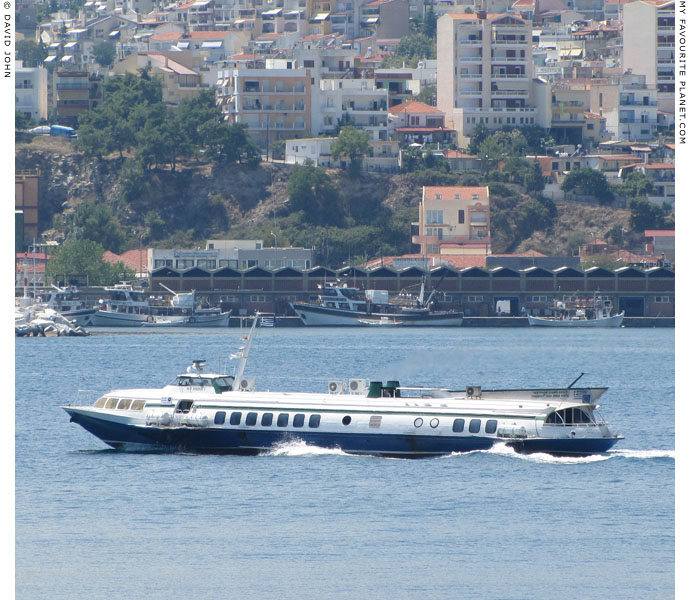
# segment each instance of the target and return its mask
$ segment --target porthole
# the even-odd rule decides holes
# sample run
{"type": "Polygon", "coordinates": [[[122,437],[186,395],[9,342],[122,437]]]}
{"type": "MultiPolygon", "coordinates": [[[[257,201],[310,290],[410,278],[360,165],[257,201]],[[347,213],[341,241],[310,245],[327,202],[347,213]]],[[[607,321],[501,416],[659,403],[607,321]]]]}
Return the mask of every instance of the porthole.
{"type": "Polygon", "coordinates": [[[422,418],[418,418],[414,420],[414,425],[416,428],[420,428],[423,424],[423,420],[422,418]]]}
{"type": "Polygon", "coordinates": [[[439,424],[439,420],[437,418],[433,418],[430,422],[430,427],[433,428],[437,428],[439,424]]]}
{"type": "Polygon", "coordinates": [[[350,416],[344,416],[342,420],[342,424],[347,426],[348,425],[350,424],[352,420],[350,416]]]}

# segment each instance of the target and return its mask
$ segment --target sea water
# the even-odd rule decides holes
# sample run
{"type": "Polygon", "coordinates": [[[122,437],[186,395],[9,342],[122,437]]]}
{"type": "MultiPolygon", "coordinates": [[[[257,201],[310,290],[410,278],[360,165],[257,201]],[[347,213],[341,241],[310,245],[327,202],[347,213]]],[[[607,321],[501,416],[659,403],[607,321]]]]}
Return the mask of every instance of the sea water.
{"type": "Polygon", "coordinates": [[[566,387],[582,372],[586,373],[576,385],[610,387],[601,400],[603,416],[626,438],[604,456],[556,458],[541,454],[522,456],[505,447],[432,459],[406,460],[356,456],[294,443],[255,457],[187,454],[122,453],[111,449],[73,423],[59,407],[67,403],[90,403],[112,388],[160,386],[170,382],[195,359],[206,359],[209,370],[225,369],[246,329],[175,330],[95,329],[89,338],[17,338],[16,343],[16,597],[24,599],[349,599],[372,598],[593,599],[672,598],[674,593],[674,362],[672,329],[626,329],[578,330],[463,328],[455,329],[262,329],[256,338],[245,375],[256,378],[258,390],[326,391],[329,379],[399,379],[402,384],[459,387],[478,384],[485,388],[566,387]]]}

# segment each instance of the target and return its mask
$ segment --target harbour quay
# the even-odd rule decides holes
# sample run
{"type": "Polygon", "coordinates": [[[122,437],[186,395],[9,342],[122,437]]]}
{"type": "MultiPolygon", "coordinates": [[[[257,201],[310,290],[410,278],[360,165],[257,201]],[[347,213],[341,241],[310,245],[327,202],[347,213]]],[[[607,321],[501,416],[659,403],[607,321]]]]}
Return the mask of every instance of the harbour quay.
{"type": "MultiPolygon", "coordinates": [[[[596,295],[611,302],[614,312],[625,312],[625,326],[638,326],[647,322],[652,326],[662,326],[675,316],[675,272],[667,267],[654,267],[647,269],[630,266],[612,270],[597,267],[581,270],[570,267],[551,269],[532,267],[524,269],[474,267],[459,269],[444,265],[429,270],[413,267],[398,270],[387,266],[371,269],[352,267],[333,269],[319,266],[308,269],[285,267],[272,270],[259,267],[240,269],[225,267],[213,270],[196,267],[178,270],[167,266],[150,271],[148,275],[148,294],[167,294],[165,288],[180,292],[196,290],[198,297],[209,304],[231,311],[231,317],[247,316],[259,312],[272,313],[278,316],[295,316],[289,304],[298,301],[314,301],[326,283],[336,281],[361,290],[385,290],[392,296],[399,294],[417,295],[424,280],[426,293],[434,292],[434,303],[441,310],[462,310],[467,322],[462,326],[471,326],[474,318],[494,319],[509,318],[518,320],[507,322],[519,327],[525,315],[552,316],[556,302],[570,302],[596,295]]],[[[482,321],[486,327],[490,323],[504,323],[500,321],[482,321]]]]}

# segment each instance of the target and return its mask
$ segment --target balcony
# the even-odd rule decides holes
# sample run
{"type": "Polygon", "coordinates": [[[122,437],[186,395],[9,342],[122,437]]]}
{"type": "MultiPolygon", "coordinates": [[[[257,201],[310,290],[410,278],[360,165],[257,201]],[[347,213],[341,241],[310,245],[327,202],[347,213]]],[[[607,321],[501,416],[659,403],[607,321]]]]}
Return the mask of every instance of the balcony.
{"type": "Polygon", "coordinates": [[[480,39],[471,39],[467,38],[469,39],[460,39],[460,44],[463,45],[468,45],[477,46],[482,45],[482,40],[480,39]]]}
{"type": "Polygon", "coordinates": [[[620,106],[658,106],[656,101],[645,102],[637,100],[633,100],[621,99],[619,103],[620,106]]]}
{"type": "Polygon", "coordinates": [[[514,74],[502,73],[492,72],[491,77],[493,79],[512,79],[510,80],[524,79],[528,78],[528,75],[524,73],[520,74],[514,74]]]}
{"type": "Polygon", "coordinates": [[[498,96],[519,97],[526,97],[530,94],[528,90],[519,89],[521,90],[494,90],[491,92],[491,96],[498,96]]]}

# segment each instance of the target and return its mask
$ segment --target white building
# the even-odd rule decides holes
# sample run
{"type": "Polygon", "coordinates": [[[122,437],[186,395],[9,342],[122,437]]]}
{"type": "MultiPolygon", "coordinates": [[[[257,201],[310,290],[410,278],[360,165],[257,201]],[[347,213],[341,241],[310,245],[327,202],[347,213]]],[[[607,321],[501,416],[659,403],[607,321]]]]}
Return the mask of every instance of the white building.
{"type": "Polygon", "coordinates": [[[644,75],[626,74],[605,83],[592,83],[590,87],[590,112],[606,118],[606,130],[612,134],[614,140],[625,140],[630,141],[655,139],[657,135],[657,119],[658,115],[657,90],[653,87],[646,84],[644,75]]]}
{"type": "Polygon", "coordinates": [[[533,79],[532,46],[532,27],[530,22],[509,14],[488,14],[480,11],[475,14],[446,14],[438,19],[437,60],[438,64],[437,91],[438,97],[437,106],[446,113],[447,125],[457,130],[459,143],[465,143],[476,126],[481,123],[490,129],[499,129],[505,125],[520,126],[532,125],[549,126],[551,118],[549,85],[546,81],[533,79]]]}
{"type": "Polygon", "coordinates": [[[643,1],[636,1],[623,5],[623,70],[638,74],[645,75],[647,84],[657,89],[660,110],[671,112],[674,110],[675,72],[674,54],[675,50],[675,2],[658,3],[643,1]]]}
{"type": "Polygon", "coordinates": [[[289,247],[285,248],[274,247],[264,248],[262,240],[208,240],[204,249],[148,249],[147,263],[149,272],[165,267],[172,268],[178,270],[184,270],[196,267],[212,271],[224,267],[230,267],[236,269],[245,269],[257,266],[269,270],[287,267],[304,270],[312,267],[313,261],[313,253],[311,249],[289,247]]]}
{"type": "Polygon", "coordinates": [[[371,79],[322,79],[318,88],[314,87],[314,93],[317,97],[312,98],[312,131],[316,133],[327,133],[334,132],[339,124],[349,125],[367,131],[371,140],[388,140],[388,91],[384,89],[377,89],[375,81],[371,79]]]}
{"type": "Polygon", "coordinates": [[[23,67],[21,61],[17,61],[15,75],[15,96],[16,102],[15,107],[17,111],[23,113],[37,123],[42,119],[47,119],[48,113],[47,100],[48,96],[47,89],[47,70],[42,67],[33,68],[23,67]]]}

